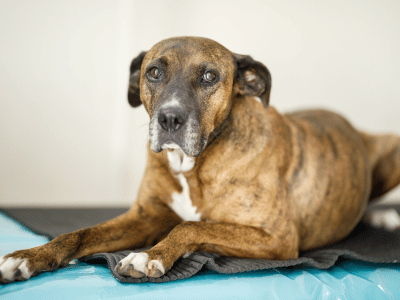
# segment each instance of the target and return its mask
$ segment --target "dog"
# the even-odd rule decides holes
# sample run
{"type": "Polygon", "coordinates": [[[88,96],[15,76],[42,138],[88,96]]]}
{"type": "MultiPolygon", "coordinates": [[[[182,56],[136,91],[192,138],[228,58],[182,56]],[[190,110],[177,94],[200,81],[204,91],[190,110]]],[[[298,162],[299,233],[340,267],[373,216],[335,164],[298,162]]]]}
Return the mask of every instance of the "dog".
{"type": "Polygon", "coordinates": [[[135,277],[159,277],[169,270],[178,258],[196,251],[212,252],[225,256],[282,260],[298,258],[299,252],[335,243],[348,235],[362,218],[369,203],[386,193],[400,183],[400,137],[392,134],[374,135],[359,131],[340,115],[326,110],[311,110],[281,114],[269,104],[271,85],[271,74],[264,65],[248,56],[235,54],[213,40],[197,37],[180,37],[163,40],[146,52],[141,53],[131,62],[128,101],[134,108],[143,104],[150,117],[147,166],[137,198],[131,209],[122,215],[93,227],[62,235],[39,247],[14,252],[0,257],[0,279],[3,283],[26,280],[42,271],[53,270],[78,258],[100,252],[108,252],[152,246],[149,250],[128,255],[115,268],[121,275],[135,277]]]}

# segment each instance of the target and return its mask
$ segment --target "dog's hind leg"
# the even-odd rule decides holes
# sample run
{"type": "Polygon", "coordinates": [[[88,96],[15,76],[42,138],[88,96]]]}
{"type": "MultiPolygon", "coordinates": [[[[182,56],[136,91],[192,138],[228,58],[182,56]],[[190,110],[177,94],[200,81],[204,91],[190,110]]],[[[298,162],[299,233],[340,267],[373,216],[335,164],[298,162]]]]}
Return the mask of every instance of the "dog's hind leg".
{"type": "Polygon", "coordinates": [[[370,199],[372,201],[377,199],[391,190],[400,184],[400,137],[394,134],[388,134],[376,135],[361,133],[361,136],[367,149],[369,161],[372,171],[372,177],[370,199]]]}

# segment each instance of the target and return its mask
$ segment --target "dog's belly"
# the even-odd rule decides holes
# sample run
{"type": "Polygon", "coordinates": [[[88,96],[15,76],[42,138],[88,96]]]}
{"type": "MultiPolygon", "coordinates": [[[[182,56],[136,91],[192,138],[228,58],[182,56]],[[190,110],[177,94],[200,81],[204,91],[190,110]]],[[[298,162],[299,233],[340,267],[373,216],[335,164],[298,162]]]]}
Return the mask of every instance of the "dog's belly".
{"type": "Polygon", "coordinates": [[[288,197],[296,208],[296,214],[300,224],[299,229],[301,243],[300,250],[305,250],[337,241],[348,235],[360,220],[367,206],[370,191],[371,175],[366,150],[358,132],[342,117],[334,113],[322,110],[304,111],[289,115],[292,130],[294,155],[292,159],[293,167],[287,174],[287,187],[288,197]]]}

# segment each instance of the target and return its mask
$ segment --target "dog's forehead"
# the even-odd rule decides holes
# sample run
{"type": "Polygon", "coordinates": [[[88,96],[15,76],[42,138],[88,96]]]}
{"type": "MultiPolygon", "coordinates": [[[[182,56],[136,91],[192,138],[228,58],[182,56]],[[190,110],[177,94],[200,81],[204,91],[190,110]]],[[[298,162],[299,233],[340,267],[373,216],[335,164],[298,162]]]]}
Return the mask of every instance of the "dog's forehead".
{"type": "Polygon", "coordinates": [[[215,41],[209,39],[196,37],[181,37],[179,38],[173,38],[164,40],[158,43],[151,48],[146,55],[144,62],[145,66],[155,60],[160,59],[170,62],[176,62],[182,64],[190,61],[190,64],[200,64],[207,62],[217,65],[234,65],[234,61],[232,53],[227,49],[215,41]]]}

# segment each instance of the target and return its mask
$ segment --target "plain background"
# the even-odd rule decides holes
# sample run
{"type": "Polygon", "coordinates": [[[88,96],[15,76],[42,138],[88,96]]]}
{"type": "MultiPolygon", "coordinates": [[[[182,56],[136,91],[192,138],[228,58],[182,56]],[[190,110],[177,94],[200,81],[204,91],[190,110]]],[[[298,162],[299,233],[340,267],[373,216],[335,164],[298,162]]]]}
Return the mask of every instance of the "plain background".
{"type": "MultiPolygon", "coordinates": [[[[236,53],[247,54],[267,65],[272,74],[273,82],[271,104],[281,112],[310,107],[322,107],[332,109],[349,118],[356,127],[373,132],[400,132],[400,2],[396,0],[278,1],[207,1],[123,1],[94,0],[76,1],[43,0],[27,1],[0,0],[0,206],[128,206],[134,201],[145,165],[148,134],[148,118],[143,107],[131,109],[126,99],[130,61],[142,50],[146,50],[160,40],[174,36],[202,36],[214,39],[236,53]]],[[[388,201],[400,201],[400,188],[387,196],[388,201]]]]}

